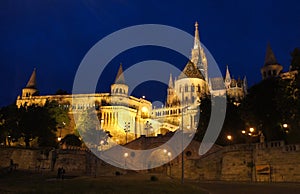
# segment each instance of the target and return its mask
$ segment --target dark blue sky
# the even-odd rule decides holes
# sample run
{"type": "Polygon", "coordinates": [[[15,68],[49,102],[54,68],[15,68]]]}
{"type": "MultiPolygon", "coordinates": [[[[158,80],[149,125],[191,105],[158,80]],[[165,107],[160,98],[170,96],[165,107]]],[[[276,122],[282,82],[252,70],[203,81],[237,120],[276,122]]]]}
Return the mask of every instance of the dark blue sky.
{"type": "MultiPolygon", "coordinates": [[[[259,1],[227,1],[223,0],[191,1],[137,1],[115,0],[108,1],[88,0],[45,0],[41,1],[35,0],[0,0],[0,62],[1,66],[0,81],[1,92],[0,97],[0,106],[6,105],[13,102],[26,84],[34,67],[37,68],[38,86],[41,94],[50,94],[61,88],[71,92],[74,75],[83,57],[90,48],[103,37],[117,30],[133,25],[151,23],[170,25],[194,34],[194,22],[198,20],[201,41],[211,52],[224,73],[225,65],[229,65],[232,74],[236,77],[246,75],[250,86],[260,81],[260,68],[263,64],[266,46],[269,41],[279,62],[284,66],[284,71],[288,70],[290,57],[289,53],[296,47],[300,47],[300,2],[296,0],[292,1],[273,1],[269,0],[259,1]]],[[[119,63],[123,63],[125,69],[138,61],[153,59],[159,59],[174,63],[179,67],[184,67],[185,61],[181,59],[175,60],[170,54],[158,51],[153,48],[138,50],[121,55],[114,59],[106,76],[106,82],[111,83],[114,79],[119,63]]],[[[157,100],[155,96],[151,97],[149,90],[136,90],[136,96],[144,94],[151,100],[157,100]]],[[[107,91],[108,87],[99,90],[107,91]]],[[[144,84],[152,88],[151,84],[144,84]]]]}

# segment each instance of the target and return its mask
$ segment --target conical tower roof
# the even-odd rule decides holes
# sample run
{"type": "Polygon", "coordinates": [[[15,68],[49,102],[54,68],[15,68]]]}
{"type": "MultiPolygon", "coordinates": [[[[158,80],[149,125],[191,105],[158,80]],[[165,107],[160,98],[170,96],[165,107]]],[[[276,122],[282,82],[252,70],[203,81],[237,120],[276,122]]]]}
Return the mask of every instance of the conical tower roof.
{"type": "Polygon", "coordinates": [[[30,78],[26,86],[26,88],[30,88],[37,89],[36,76],[36,68],[34,68],[33,73],[32,73],[30,78]]]}
{"type": "Polygon", "coordinates": [[[172,78],[172,74],[170,74],[169,83],[168,87],[170,88],[174,88],[173,79],[172,78]]]}
{"type": "Polygon", "coordinates": [[[265,61],[264,66],[266,66],[271,65],[278,64],[273,51],[270,45],[270,43],[268,43],[266,51],[265,61]]]}
{"type": "Polygon", "coordinates": [[[119,67],[117,75],[115,80],[115,84],[125,84],[125,80],[123,72],[122,63],[121,63],[119,67]]]}

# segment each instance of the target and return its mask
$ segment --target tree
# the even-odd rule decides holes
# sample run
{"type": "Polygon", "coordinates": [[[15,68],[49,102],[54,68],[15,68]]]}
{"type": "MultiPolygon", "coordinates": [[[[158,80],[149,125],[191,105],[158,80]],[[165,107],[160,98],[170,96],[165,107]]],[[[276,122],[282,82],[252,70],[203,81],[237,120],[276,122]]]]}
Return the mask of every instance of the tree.
{"type": "Polygon", "coordinates": [[[98,149],[98,147],[104,145],[108,145],[109,141],[109,137],[110,139],[112,137],[109,132],[102,129],[99,122],[97,111],[93,108],[90,108],[92,109],[85,110],[78,115],[77,130],[82,137],[84,141],[84,142],[89,148],[98,149]],[[99,126],[100,126],[100,127],[96,127],[99,126]]]}
{"type": "Polygon", "coordinates": [[[69,94],[66,90],[60,89],[58,89],[55,94],[56,95],[65,95],[69,94]]]}
{"type": "Polygon", "coordinates": [[[300,69],[300,48],[295,48],[291,54],[291,58],[292,56],[290,67],[291,67],[291,71],[297,70],[298,72],[300,69]]]}
{"type": "Polygon", "coordinates": [[[1,143],[6,144],[6,139],[9,147],[11,143],[16,141],[21,137],[18,125],[20,121],[20,114],[19,114],[17,106],[15,104],[11,104],[11,105],[3,107],[0,110],[0,142],[3,142],[1,143]]]}
{"type": "Polygon", "coordinates": [[[50,116],[56,121],[58,129],[60,127],[65,127],[69,125],[70,121],[70,119],[68,113],[68,109],[64,108],[63,105],[59,104],[57,101],[51,100],[53,101],[46,101],[44,107],[47,111],[50,116]]]}
{"type": "Polygon", "coordinates": [[[236,143],[245,143],[245,140],[241,131],[245,129],[245,124],[241,117],[240,108],[240,106],[235,105],[231,99],[227,99],[227,103],[226,112],[224,123],[222,129],[222,130],[218,138],[216,143],[220,145],[226,145],[236,143]],[[232,139],[228,139],[227,135],[232,137],[232,139]]]}
{"type": "Polygon", "coordinates": [[[82,143],[78,136],[77,136],[74,134],[69,134],[65,136],[61,141],[62,144],[64,144],[64,143],[69,146],[72,146],[81,147],[82,143]]]}
{"type": "Polygon", "coordinates": [[[244,121],[247,128],[253,127],[258,131],[262,132],[266,138],[267,141],[280,140],[285,139],[285,135],[282,128],[284,112],[279,107],[283,105],[287,101],[284,90],[286,89],[286,85],[281,78],[271,78],[264,80],[251,87],[248,94],[245,98],[241,105],[241,116],[244,121]]]}

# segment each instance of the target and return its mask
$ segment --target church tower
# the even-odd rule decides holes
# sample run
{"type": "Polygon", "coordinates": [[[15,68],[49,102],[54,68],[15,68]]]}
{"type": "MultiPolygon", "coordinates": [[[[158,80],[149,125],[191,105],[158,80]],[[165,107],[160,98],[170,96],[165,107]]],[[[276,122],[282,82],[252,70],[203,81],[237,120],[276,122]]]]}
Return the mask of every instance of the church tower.
{"type": "Polygon", "coordinates": [[[262,79],[267,79],[272,77],[276,77],[279,76],[279,75],[283,69],[283,67],[279,64],[278,63],[273,52],[271,47],[269,43],[267,46],[265,60],[264,66],[261,69],[262,79]]]}
{"type": "Polygon", "coordinates": [[[38,94],[36,79],[36,70],[35,68],[25,88],[22,89],[22,98],[26,98],[34,96],[38,94]]]}
{"type": "Polygon", "coordinates": [[[167,106],[169,107],[173,105],[175,100],[175,92],[172,76],[172,74],[170,74],[170,76],[167,92],[167,106]]]}
{"type": "Polygon", "coordinates": [[[126,85],[124,76],[123,71],[122,64],[120,64],[119,68],[115,81],[115,83],[111,85],[111,95],[117,95],[128,96],[128,85],[126,85]]]}
{"type": "Polygon", "coordinates": [[[230,88],[231,81],[231,77],[228,66],[227,64],[226,69],[225,84],[226,89],[230,88]]]}
{"type": "Polygon", "coordinates": [[[204,50],[201,45],[199,33],[198,27],[198,23],[196,21],[195,26],[195,31],[194,42],[194,46],[192,50],[192,53],[191,60],[196,66],[200,71],[204,77],[207,82],[208,80],[208,74],[207,61],[206,56],[204,50]]]}

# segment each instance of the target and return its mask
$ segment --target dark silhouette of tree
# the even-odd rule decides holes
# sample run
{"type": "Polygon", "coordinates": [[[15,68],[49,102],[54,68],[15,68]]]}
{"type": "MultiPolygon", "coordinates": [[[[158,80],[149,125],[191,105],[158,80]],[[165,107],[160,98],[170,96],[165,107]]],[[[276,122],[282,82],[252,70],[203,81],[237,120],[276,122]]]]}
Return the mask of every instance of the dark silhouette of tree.
{"type": "Polygon", "coordinates": [[[285,135],[282,129],[283,117],[283,111],[279,108],[284,102],[278,99],[285,99],[283,90],[284,90],[286,86],[282,85],[282,78],[270,78],[260,82],[260,83],[255,85],[250,88],[248,94],[244,100],[241,106],[242,119],[245,121],[246,128],[254,127],[258,131],[262,131],[267,141],[277,140],[281,140],[285,139],[285,135]]]}
{"type": "Polygon", "coordinates": [[[66,90],[60,89],[58,89],[55,94],[56,95],[65,95],[69,94],[66,90]]]}
{"type": "Polygon", "coordinates": [[[101,128],[100,122],[98,118],[98,114],[96,110],[94,108],[90,108],[92,109],[85,110],[80,113],[78,113],[79,115],[77,126],[77,130],[82,137],[83,140],[85,144],[86,145],[90,148],[94,149],[98,149],[99,146],[106,145],[108,144],[108,139],[112,137],[109,132],[102,129],[101,128]]]}
{"type": "Polygon", "coordinates": [[[65,136],[61,141],[62,144],[66,143],[65,144],[68,146],[72,146],[81,147],[82,143],[78,136],[77,136],[74,134],[69,134],[65,136]]]}
{"type": "Polygon", "coordinates": [[[299,71],[300,69],[300,48],[295,48],[291,54],[291,58],[292,56],[290,67],[292,71],[295,70],[299,71]]]}
{"type": "Polygon", "coordinates": [[[17,106],[14,104],[12,104],[1,108],[0,111],[0,142],[4,144],[6,144],[6,139],[9,146],[10,146],[10,143],[13,142],[17,141],[21,136],[21,134],[18,127],[18,123],[20,122],[20,117],[17,106]]]}

